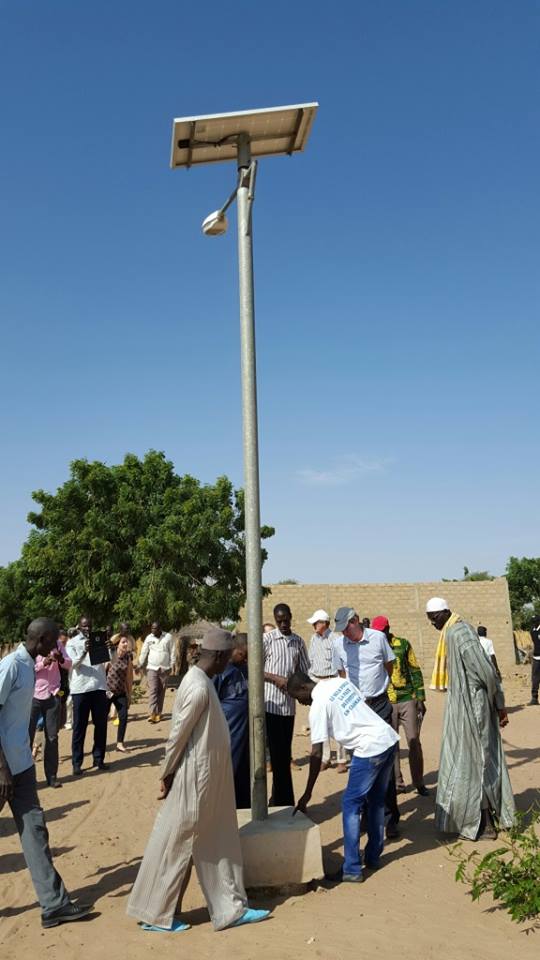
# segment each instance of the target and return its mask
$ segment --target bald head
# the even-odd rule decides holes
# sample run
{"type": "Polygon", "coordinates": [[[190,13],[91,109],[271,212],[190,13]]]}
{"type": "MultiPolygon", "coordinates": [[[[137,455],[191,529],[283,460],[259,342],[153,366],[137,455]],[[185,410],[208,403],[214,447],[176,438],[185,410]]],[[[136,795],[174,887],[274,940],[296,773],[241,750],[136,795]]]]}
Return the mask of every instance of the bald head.
{"type": "Polygon", "coordinates": [[[205,649],[203,640],[203,646],[200,648],[197,666],[211,678],[222,673],[227,666],[231,658],[231,649],[223,650],[205,649]]]}
{"type": "Polygon", "coordinates": [[[26,640],[24,641],[27,651],[34,660],[39,655],[46,657],[56,647],[59,634],[59,629],[57,624],[52,619],[42,617],[34,620],[28,625],[26,640]]]}

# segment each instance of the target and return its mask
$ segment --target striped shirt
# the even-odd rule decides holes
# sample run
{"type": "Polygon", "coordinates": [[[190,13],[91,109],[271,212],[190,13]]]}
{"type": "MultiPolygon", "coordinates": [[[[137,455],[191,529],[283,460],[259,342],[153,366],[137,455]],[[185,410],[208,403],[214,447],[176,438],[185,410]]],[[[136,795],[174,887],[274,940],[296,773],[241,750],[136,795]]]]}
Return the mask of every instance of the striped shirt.
{"type": "Polygon", "coordinates": [[[310,666],[309,673],[312,678],[327,678],[336,676],[337,671],[333,664],[333,644],[334,632],[328,627],[322,636],[315,632],[311,638],[309,649],[309,654],[310,666]]]}
{"type": "MultiPolygon", "coordinates": [[[[277,627],[263,636],[263,646],[264,672],[288,678],[297,670],[307,673],[309,669],[309,659],[303,639],[294,633],[285,637],[277,627]]],[[[296,701],[269,681],[265,681],[265,708],[266,712],[283,716],[294,716],[296,708],[296,701]]]]}

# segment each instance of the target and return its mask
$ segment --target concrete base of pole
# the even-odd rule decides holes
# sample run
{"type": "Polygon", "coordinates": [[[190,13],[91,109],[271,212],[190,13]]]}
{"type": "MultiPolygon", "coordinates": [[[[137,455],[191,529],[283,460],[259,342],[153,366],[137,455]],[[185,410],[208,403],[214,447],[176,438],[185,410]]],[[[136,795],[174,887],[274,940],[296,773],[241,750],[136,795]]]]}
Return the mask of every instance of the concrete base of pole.
{"type": "Polygon", "coordinates": [[[254,821],[250,810],[238,810],[238,819],[244,867],[244,882],[247,890],[260,891],[279,889],[284,892],[295,892],[304,889],[311,883],[324,877],[321,841],[319,827],[301,812],[292,817],[293,807],[270,808],[267,819],[254,821]]]}

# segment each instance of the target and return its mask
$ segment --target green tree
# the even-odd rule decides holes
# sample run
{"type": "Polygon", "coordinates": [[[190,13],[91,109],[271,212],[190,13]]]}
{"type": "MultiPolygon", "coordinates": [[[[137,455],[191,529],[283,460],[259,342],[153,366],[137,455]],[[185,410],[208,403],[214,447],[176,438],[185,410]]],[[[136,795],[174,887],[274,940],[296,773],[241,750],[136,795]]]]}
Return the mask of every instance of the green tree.
{"type": "Polygon", "coordinates": [[[462,578],[442,578],[442,582],[460,582],[464,581],[468,582],[473,581],[490,581],[496,578],[487,571],[470,571],[468,567],[464,565],[462,578]]]}
{"type": "Polygon", "coordinates": [[[466,567],[464,567],[464,573],[463,580],[468,582],[473,581],[490,581],[496,578],[487,571],[471,571],[466,567]]]}
{"type": "MultiPolygon", "coordinates": [[[[221,477],[212,485],[203,485],[190,475],[178,476],[164,454],[152,450],[141,460],[130,453],[120,465],[108,466],[98,461],[75,460],[71,465],[70,477],[54,495],[39,489],[32,497],[40,509],[29,514],[28,520],[34,527],[23,547],[21,559],[0,571],[0,635],[5,641],[19,638],[23,625],[37,615],[49,615],[69,626],[85,611],[101,625],[127,619],[135,630],[141,630],[155,618],[173,629],[198,618],[213,620],[225,618],[236,620],[245,597],[244,502],[242,490],[234,490],[229,479],[221,477]]],[[[273,535],[273,529],[265,526],[260,532],[263,539],[273,535]]]]}
{"type": "Polygon", "coordinates": [[[0,648],[5,643],[11,643],[21,639],[29,622],[26,615],[26,607],[27,575],[21,560],[17,560],[6,567],[0,567],[0,648]]]}
{"type": "Polygon", "coordinates": [[[528,558],[524,557],[520,559],[512,556],[508,561],[506,568],[513,622],[516,628],[528,629],[533,615],[540,615],[540,558],[528,558]]]}

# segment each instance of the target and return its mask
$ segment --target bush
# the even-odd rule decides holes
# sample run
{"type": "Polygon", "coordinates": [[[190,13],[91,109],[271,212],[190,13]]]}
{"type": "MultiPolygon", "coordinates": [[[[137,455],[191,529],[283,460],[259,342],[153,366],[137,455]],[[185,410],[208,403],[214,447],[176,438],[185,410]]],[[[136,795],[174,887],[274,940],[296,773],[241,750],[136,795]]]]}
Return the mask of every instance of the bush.
{"type": "Polygon", "coordinates": [[[540,823],[540,807],[535,806],[526,814],[517,814],[515,826],[501,837],[501,845],[483,856],[476,850],[469,854],[464,854],[462,842],[455,845],[449,851],[452,858],[458,861],[455,880],[469,885],[472,899],[477,901],[484,893],[489,893],[506,908],[512,920],[519,923],[533,920],[532,928],[540,926],[540,837],[538,831],[540,823]]]}

